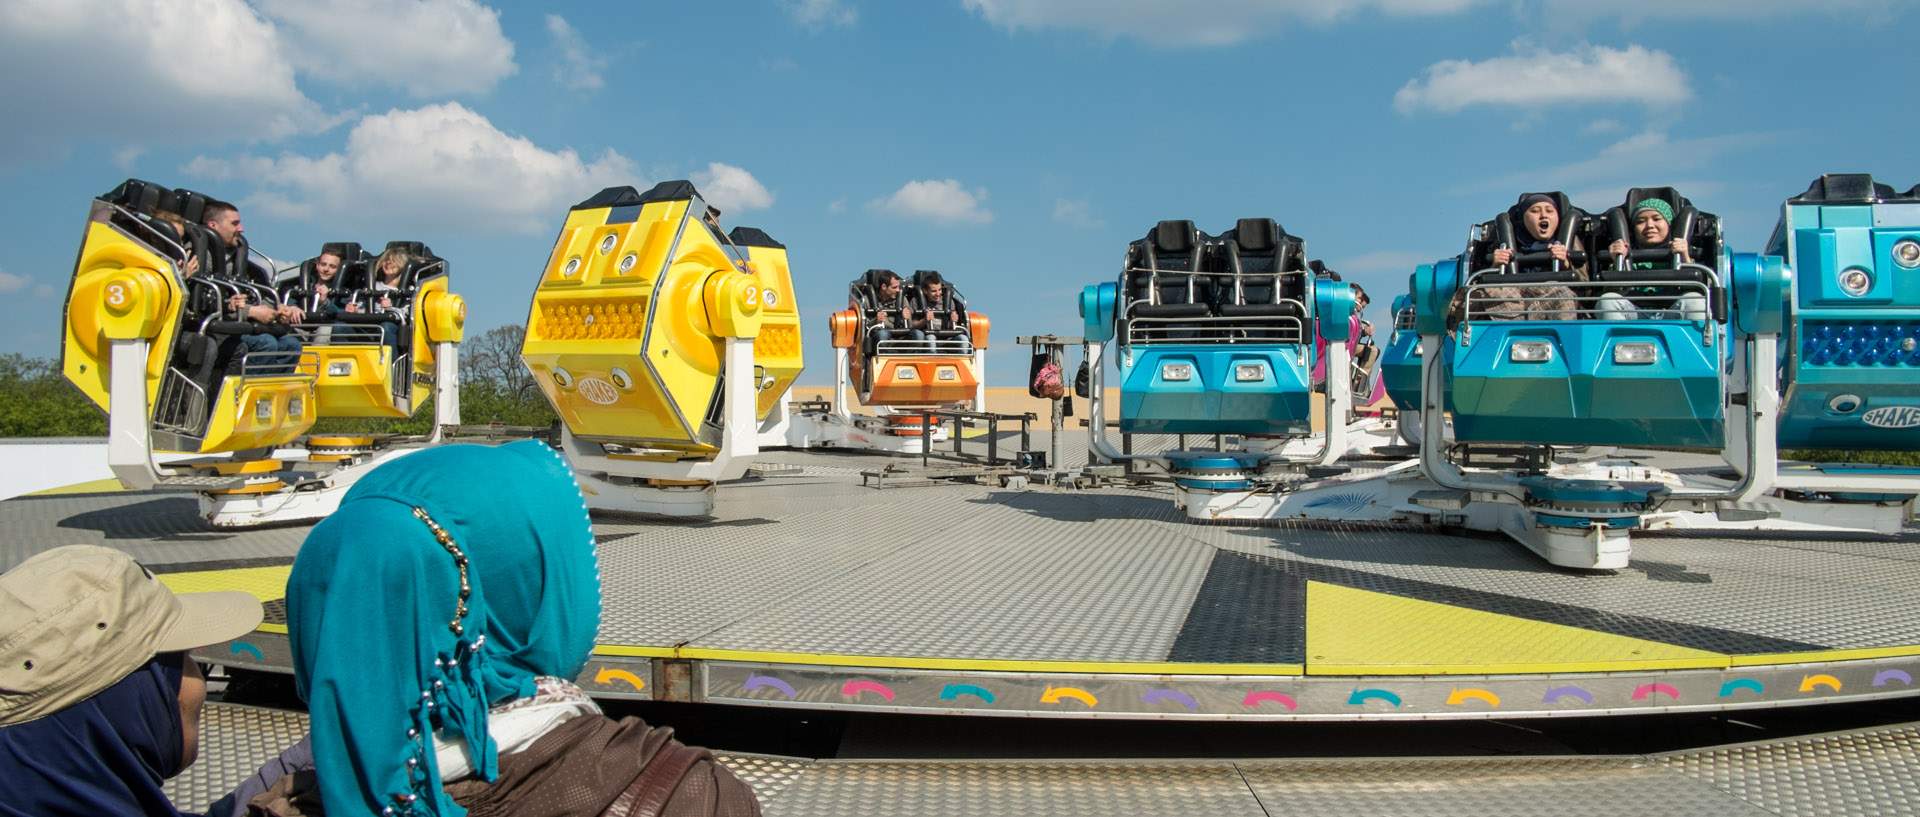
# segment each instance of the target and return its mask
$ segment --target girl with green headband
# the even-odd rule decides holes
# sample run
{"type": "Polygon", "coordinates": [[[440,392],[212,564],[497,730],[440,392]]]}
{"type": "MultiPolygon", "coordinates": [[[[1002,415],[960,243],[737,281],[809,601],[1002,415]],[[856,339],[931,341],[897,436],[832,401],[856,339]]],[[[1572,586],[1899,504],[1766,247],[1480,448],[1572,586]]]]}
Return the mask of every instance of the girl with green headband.
{"type": "MultiPolygon", "coordinates": [[[[1631,248],[1625,238],[1617,238],[1611,242],[1608,252],[1616,258],[1628,257],[1631,249],[1671,249],[1671,260],[1643,260],[1629,262],[1629,269],[1657,269],[1676,268],[1692,261],[1686,240],[1670,234],[1674,211],[1669,202],[1656,198],[1648,198],[1634,204],[1630,212],[1630,233],[1634,239],[1631,248]]],[[[1705,297],[1697,293],[1680,294],[1674,303],[1676,310],[1642,309],[1629,297],[1652,298],[1673,298],[1672,287],[1638,287],[1624,293],[1613,290],[1600,296],[1595,307],[1595,316],[1601,320],[1676,319],[1704,320],[1707,312],[1705,297]]]]}

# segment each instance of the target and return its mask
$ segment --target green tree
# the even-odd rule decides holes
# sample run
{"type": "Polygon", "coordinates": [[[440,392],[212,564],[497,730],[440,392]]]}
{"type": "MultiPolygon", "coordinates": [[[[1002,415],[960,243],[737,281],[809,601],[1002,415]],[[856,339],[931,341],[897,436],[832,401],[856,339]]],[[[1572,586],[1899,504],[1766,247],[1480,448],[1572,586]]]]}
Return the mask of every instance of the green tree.
{"type": "Polygon", "coordinates": [[[107,435],[106,415],[64,378],[56,360],[28,357],[16,353],[0,354],[0,437],[94,437],[107,435]]]}

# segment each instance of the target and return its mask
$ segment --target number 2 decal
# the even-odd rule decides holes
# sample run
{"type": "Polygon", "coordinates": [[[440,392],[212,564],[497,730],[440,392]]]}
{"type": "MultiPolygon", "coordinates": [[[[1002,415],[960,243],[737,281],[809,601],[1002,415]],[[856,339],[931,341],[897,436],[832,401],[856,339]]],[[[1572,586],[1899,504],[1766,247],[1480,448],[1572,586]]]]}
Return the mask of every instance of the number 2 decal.
{"type": "Polygon", "coordinates": [[[760,292],[759,287],[746,287],[745,300],[746,306],[754,306],[758,305],[760,297],[760,292]]]}

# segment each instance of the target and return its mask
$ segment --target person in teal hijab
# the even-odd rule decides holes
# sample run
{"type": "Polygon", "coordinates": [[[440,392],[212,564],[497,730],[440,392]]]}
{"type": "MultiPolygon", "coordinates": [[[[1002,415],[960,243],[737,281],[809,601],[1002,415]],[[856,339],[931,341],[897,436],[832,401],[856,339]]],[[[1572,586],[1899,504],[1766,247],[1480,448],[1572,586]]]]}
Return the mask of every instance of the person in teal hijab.
{"type": "Polygon", "coordinates": [[[599,628],[601,599],[597,559],[587,510],[565,460],[541,442],[525,441],[497,446],[447,445],[410,454],[368,473],[343,499],[340,508],[312,530],[292,568],[287,590],[287,612],[297,691],[309,704],[313,756],[323,804],[331,815],[430,814],[451,817],[467,813],[442,791],[433,737],[464,741],[477,775],[489,781],[496,777],[497,749],[488,734],[488,706],[532,695],[536,675],[573,679],[585,665],[599,628]]]}

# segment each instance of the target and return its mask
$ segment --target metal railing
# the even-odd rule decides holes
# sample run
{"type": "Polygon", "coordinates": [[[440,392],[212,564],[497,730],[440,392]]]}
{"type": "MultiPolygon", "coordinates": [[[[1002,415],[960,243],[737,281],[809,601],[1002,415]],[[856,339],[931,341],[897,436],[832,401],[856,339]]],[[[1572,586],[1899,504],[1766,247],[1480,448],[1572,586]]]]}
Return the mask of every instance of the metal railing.
{"type": "Polygon", "coordinates": [[[1718,275],[1709,267],[1688,263],[1674,270],[1637,271],[1632,280],[1557,280],[1550,274],[1503,275],[1504,268],[1491,268],[1474,272],[1465,288],[1463,322],[1492,320],[1647,320],[1681,322],[1704,322],[1724,319],[1724,291],[1720,288],[1718,275]],[[1698,305],[1687,305],[1688,297],[1699,297],[1698,305]],[[1661,290],[1657,295],[1644,292],[1651,287],[1661,290]],[[1522,289],[1534,290],[1534,295],[1521,295],[1522,289]],[[1699,279],[1682,273],[1699,273],[1699,279]]]}
{"type": "Polygon", "coordinates": [[[179,370],[168,366],[163,377],[153,415],[153,425],[159,429],[191,437],[200,437],[204,435],[210,416],[206,389],[179,370]]]}
{"type": "Polygon", "coordinates": [[[1306,342],[1309,338],[1305,322],[1295,316],[1258,316],[1225,318],[1217,316],[1173,317],[1143,317],[1130,314],[1125,320],[1124,343],[1128,345],[1167,343],[1196,344],[1298,344],[1306,342]]]}
{"type": "Polygon", "coordinates": [[[974,350],[970,336],[963,335],[955,338],[935,338],[918,340],[906,339],[890,339],[875,342],[875,355],[898,356],[970,356],[974,350]]]}

